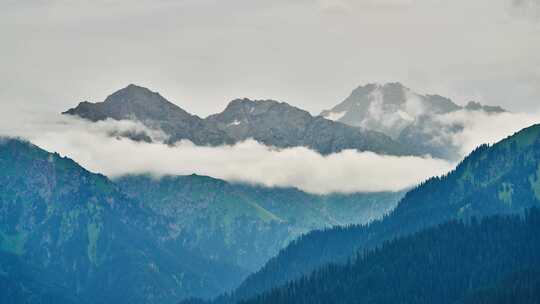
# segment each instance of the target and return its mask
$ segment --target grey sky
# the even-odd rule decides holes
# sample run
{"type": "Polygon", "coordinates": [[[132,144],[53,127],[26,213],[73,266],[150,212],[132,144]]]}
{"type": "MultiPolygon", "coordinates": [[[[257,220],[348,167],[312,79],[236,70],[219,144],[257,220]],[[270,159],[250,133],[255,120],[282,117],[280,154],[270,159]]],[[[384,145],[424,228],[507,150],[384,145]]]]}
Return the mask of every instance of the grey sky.
{"type": "Polygon", "coordinates": [[[498,104],[515,111],[528,111],[540,107],[540,2],[536,0],[320,0],[277,0],[269,1],[235,0],[134,1],[0,0],[0,105],[22,104],[26,108],[59,112],[84,99],[98,102],[118,88],[134,83],[152,88],[189,111],[203,116],[223,109],[228,101],[236,97],[273,98],[305,108],[315,114],[340,102],[355,86],[369,82],[399,81],[421,93],[437,93],[451,97],[460,104],[472,99],[491,104],[498,104]]]}

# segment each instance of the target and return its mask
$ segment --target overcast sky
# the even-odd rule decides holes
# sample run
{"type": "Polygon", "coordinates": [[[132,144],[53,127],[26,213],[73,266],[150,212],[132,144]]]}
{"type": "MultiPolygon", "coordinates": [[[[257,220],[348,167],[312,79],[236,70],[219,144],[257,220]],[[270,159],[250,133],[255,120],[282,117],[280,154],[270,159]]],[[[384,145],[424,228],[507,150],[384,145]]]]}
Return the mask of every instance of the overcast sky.
{"type": "Polygon", "coordinates": [[[540,107],[540,0],[288,0],[257,1],[251,0],[232,0],[136,1],[0,0],[0,103],[4,106],[16,104],[42,111],[61,111],[83,100],[100,101],[114,91],[131,83],[149,87],[189,111],[202,116],[222,110],[228,101],[236,97],[269,98],[285,101],[308,110],[315,114],[340,102],[357,86],[369,82],[399,81],[421,93],[436,93],[448,96],[462,104],[471,99],[503,106],[514,111],[527,111],[540,107]]]}

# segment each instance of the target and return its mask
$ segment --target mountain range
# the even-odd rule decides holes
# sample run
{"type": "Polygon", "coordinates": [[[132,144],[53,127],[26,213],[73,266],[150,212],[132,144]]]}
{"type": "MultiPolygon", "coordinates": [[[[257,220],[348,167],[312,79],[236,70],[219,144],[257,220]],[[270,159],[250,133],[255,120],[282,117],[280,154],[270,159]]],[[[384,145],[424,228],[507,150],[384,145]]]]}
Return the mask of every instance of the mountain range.
{"type": "Polygon", "coordinates": [[[104,102],[96,103],[82,102],[78,106],[63,113],[77,116],[93,121],[109,119],[138,121],[150,128],[162,130],[168,137],[167,143],[172,144],[181,140],[188,140],[197,145],[207,146],[230,145],[250,138],[269,146],[284,148],[304,146],[324,154],[328,154],[348,149],[354,149],[394,155],[409,155],[418,153],[406,147],[403,147],[387,136],[379,132],[363,130],[319,117],[314,117],[308,112],[284,103],[271,100],[261,100],[239,99],[231,101],[223,112],[208,117],[204,119],[189,113],[167,100],[157,93],[136,85],[130,85],[107,97],[104,102]]]}
{"type": "MultiPolygon", "coordinates": [[[[102,103],[81,102],[77,107],[67,110],[63,114],[77,116],[94,122],[107,119],[139,121],[151,129],[161,130],[168,136],[167,143],[172,144],[181,140],[188,140],[197,145],[207,146],[228,145],[237,143],[251,138],[265,145],[280,148],[304,146],[326,155],[348,149],[392,155],[422,155],[429,154],[435,157],[453,160],[458,160],[461,156],[459,149],[451,140],[451,135],[462,130],[465,126],[457,124],[447,125],[440,119],[445,115],[459,111],[480,111],[489,115],[494,115],[506,112],[502,108],[494,106],[484,106],[473,101],[463,107],[456,104],[449,99],[438,95],[424,95],[416,93],[399,83],[388,83],[383,85],[371,84],[359,87],[352,92],[350,96],[330,110],[324,111],[318,116],[313,116],[308,112],[283,102],[268,100],[235,99],[228,104],[223,112],[211,115],[204,119],[189,113],[164,98],[160,94],[140,86],[130,85],[110,95],[102,103]]],[[[139,134],[125,134],[133,139],[150,141],[150,137],[139,134]]]]}

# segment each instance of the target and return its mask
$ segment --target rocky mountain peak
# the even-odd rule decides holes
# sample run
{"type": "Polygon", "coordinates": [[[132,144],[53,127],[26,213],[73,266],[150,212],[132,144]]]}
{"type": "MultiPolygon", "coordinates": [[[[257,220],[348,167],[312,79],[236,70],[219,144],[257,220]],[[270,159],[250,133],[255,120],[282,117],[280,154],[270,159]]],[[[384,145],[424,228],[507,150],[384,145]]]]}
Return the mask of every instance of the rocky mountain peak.
{"type": "Polygon", "coordinates": [[[352,93],[354,94],[363,93],[367,93],[371,92],[375,90],[390,91],[397,91],[410,90],[400,82],[389,82],[387,83],[366,83],[368,84],[358,86],[352,93]]]}
{"type": "Polygon", "coordinates": [[[294,107],[286,103],[268,99],[264,100],[255,100],[247,98],[243,98],[241,99],[235,99],[230,102],[226,108],[224,112],[231,111],[243,111],[247,110],[252,113],[254,112],[258,113],[262,113],[267,111],[273,107],[290,108],[294,107]]]}
{"type": "Polygon", "coordinates": [[[119,90],[108,96],[103,102],[93,103],[86,101],[81,103],[76,107],[62,113],[65,114],[74,115],[94,121],[103,120],[109,118],[117,120],[128,119],[136,119],[141,121],[154,120],[158,120],[165,121],[173,119],[178,119],[183,120],[187,119],[191,120],[195,117],[176,105],[170,102],[158,93],[141,86],[131,84],[126,87],[119,90]]]}
{"type": "Polygon", "coordinates": [[[244,121],[251,121],[254,119],[260,119],[261,116],[272,117],[276,119],[286,120],[292,116],[299,117],[312,117],[308,112],[290,105],[284,102],[280,102],[273,100],[254,100],[246,98],[241,99],[236,99],[230,102],[224,111],[218,114],[212,115],[207,118],[210,121],[218,121],[222,123],[229,123],[233,122],[237,125],[244,121]]]}
{"type": "Polygon", "coordinates": [[[130,84],[124,88],[118,90],[109,96],[107,99],[116,97],[121,96],[133,96],[131,97],[139,96],[143,96],[150,97],[153,95],[159,95],[159,93],[151,91],[151,90],[145,87],[139,86],[134,84],[130,84]]]}
{"type": "Polygon", "coordinates": [[[379,84],[373,83],[358,87],[342,102],[331,109],[322,112],[321,116],[331,120],[338,121],[352,126],[359,127],[369,130],[382,132],[396,139],[402,130],[421,116],[439,108],[437,103],[432,104],[428,102],[429,97],[423,96],[414,92],[400,83],[396,82],[394,83],[379,84]]]}
{"type": "Polygon", "coordinates": [[[364,108],[369,106],[373,99],[384,105],[401,105],[406,99],[406,94],[411,90],[398,82],[393,83],[387,83],[383,84],[377,83],[371,83],[358,87],[352,91],[349,97],[342,103],[340,108],[343,110],[348,108],[357,107],[364,108]]]}
{"type": "Polygon", "coordinates": [[[488,112],[503,112],[503,108],[484,106],[472,101],[465,107],[461,107],[448,98],[438,95],[425,95],[417,93],[400,83],[393,83],[379,84],[373,83],[358,87],[342,102],[331,109],[322,112],[321,116],[353,126],[384,133],[394,138],[398,138],[403,130],[419,121],[429,120],[437,115],[445,114],[463,109],[468,110],[480,110],[488,112]]]}
{"type": "Polygon", "coordinates": [[[474,101],[470,101],[465,107],[466,110],[473,111],[484,111],[491,114],[492,113],[501,113],[506,112],[503,108],[499,106],[495,106],[483,105],[481,103],[474,101]]]}
{"type": "Polygon", "coordinates": [[[281,104],[279,102],[272,100],[254,100],[247,98],[240,99],[235,99],[230,102],[227,106],[224,112],[237,111],[244,111],[246,110],[251,111],[257,109],[259,112],[268,110],[270,107],[281,104]]]}
{"type": "Polygon", "coordinates": [[[110,95],[105,99],[104,103],[120,103],[133,104],[148,105],[165,107],[180,108],[173,104],[166,99],[157,92],[154,92],[147,88],[131,84],[126,87],[119,90],[110,95]]]}

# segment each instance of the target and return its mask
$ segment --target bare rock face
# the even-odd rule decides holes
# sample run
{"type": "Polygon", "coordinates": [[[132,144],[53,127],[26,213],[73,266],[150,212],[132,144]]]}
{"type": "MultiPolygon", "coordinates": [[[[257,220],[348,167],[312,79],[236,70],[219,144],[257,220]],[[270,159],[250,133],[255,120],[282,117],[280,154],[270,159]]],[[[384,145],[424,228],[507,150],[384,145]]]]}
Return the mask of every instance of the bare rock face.
{"type": "Polygon", "coordinates": [[[78,116],[93,121],[108,119],[122,120],[126,119],[139,121],[151,128],[160,129],[169,136],[168,143],[174,143],[183,139],[189,140],[198,145],[216,146],[226,144],[232,144],[252,138],[261,143],[278,148],[299,147],[307,147],[323,154],[335,153],[347,149],[355,149],[361,151],[371,151],[383,154],[400,155],[420,154],[413,149],[401,145],[386,135],[376,131],[364,130],[338,122],[332,121],[319,116],[315,117],[308,112],[285,103],[271,100],[259,100],[241,99],[233,100],[223,112],[212,115],[205,119],[190,114],[161,96],[145,88],[133,85],[129,86],[110,95],[104,102],[96,103],[82,102],[78,106],[63,113],[78,116]]]}
{"type": "Polygon", "coordinates": [[[485,106],[475,102],[470,102],[464,107],[458,105],[448,98],[438,95],[423,95],[415,92],[399,83],[388,83],[386,84],[368,84],[357,88],[342,102],[331,109],[321,112],[322,117],[367,130],[382,132],[407,147],[415,147],[424,154],[429,154],[436,157],[448,159],[456,159],[460,157],[459,150],[450,140],[452,135],[462,130],[465,126],[448,125],[440,121],[440,117],[458,111],[482,111],[488,114],[498,114],[506,111],[500,107],[494,106],[485,106]]]}
{"type": "Polygon", "coordinates": [[[205,120],[223,131],[236,141],[240,141],[251,138],[267,145],[283,148],[301,146],[310,148],[323,154],[328,154],[341,151],[345,149],[355,149],[361,151],[371,151],[386,154],[398,155],[413,154],[414,152],[402,147],[387,136],[379,132],[365,131],[320,117],[314,117],[308,112],[285,103],[269,100],[236,99],[232,101],[223,112],[209,117],[205,120]]]}
{"type": "Polygon", "coordinates": [[[185,139],[189,140],[196,144],[204,145],[211,144],[220,144],[228,139],[218,130],[206,128],[204,120],[197,116],[191,114],[174,104],[168,101],[158,93],[154,92],[142,87],[131,84],[107,97],[105,101],[97,103],[83,102],[79,104],[76,108],[70,109],[62,114],[75,115],[95,122],[106,119],[123,120],[132,120],[139,121],[151,128],[160,129],[170,136],[169,141],[173,143],[180,140],[185,139]]]}
{"type": "Polygon", "coordinates": [[[502,113],[507,111],[498,106],[495,106],[483,105],[478,102],[472,101],[470,101],[464,108],[470,111],[484,111],[490,113],[502,113]]]}

